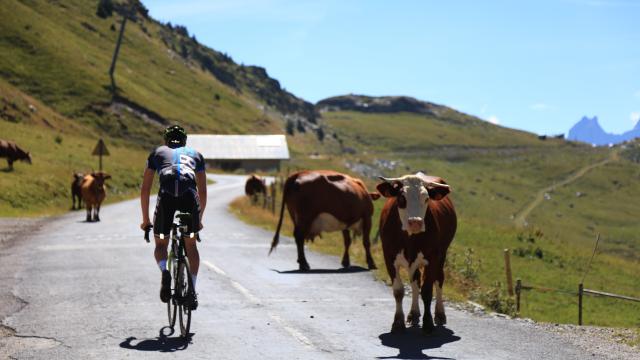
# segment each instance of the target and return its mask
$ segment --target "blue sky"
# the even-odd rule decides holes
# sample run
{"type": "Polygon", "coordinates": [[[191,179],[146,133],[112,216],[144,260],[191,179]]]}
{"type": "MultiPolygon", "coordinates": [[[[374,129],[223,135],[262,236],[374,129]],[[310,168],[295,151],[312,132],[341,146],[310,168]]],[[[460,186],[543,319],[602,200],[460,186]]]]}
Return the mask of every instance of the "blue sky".
{"type": "Polygon", "coordinates": [[[186,26],[201,43],[228,54],[238,63],[262,66],[288,90],[300,97],[313,102],[332,96],[350,93],[373,95],[406,95],[446,105],[504,126],[545,134],[564,133],[584,115],[597,116],[605,131],[619,133],[631,129],[640,115],[640,1],[632,0],[442,1],[330,0],[147,0],[145,4],[154,18],[186,26]]]}

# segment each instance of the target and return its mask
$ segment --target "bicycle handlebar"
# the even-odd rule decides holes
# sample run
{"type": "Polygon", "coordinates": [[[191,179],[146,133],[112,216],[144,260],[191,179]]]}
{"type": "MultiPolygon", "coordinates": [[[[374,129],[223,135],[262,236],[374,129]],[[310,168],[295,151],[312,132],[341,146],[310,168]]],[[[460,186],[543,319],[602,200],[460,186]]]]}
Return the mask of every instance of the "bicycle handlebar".
{"type": "Polygon", "coordinates": [[[148,244],[150,242],[149,238],[149,234],[151,230],[154,227],[151,225],[147,225],[144,230],[145,232],[144,238],[148,244]]]}

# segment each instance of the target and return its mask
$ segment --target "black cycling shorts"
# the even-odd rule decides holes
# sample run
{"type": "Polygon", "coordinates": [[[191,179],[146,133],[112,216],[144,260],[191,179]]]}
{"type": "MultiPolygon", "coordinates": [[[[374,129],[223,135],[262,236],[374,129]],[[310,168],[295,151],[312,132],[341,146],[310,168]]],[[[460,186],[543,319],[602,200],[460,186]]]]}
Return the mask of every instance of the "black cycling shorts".
{"type": "Polygon", "coordinates": [[[153,223],[155,235],[163,234],[168,238],[170,233],[176,211],[184,212],[188,212],[192,214],[192,221],[188,228],[188,233],[198,233],[200,226],[200,204],[198,195],[195,190],[189,190],[184,192],[181,196],[175,197],[168,193],[161,191],[158,194],[153,223]]]}

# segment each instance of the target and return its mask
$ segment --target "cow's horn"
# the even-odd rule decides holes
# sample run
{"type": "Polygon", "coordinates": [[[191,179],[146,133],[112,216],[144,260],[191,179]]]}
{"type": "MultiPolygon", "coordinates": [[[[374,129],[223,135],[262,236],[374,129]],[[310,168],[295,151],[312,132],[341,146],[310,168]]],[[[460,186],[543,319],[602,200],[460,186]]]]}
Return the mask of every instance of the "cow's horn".
{"type": "Polygon", "coordinates": [[[428,185],[434,185],[438,187],[441,187],[450,188],[450,186],[446,184],[443,184],[435,182],[428,182],[428,185]]]}
{"type": "Polygon", "coordinates": [[[383,181],[388,182],[401,181],[401,178],[387,178],[380,176],[378,178],[383,181]]]}

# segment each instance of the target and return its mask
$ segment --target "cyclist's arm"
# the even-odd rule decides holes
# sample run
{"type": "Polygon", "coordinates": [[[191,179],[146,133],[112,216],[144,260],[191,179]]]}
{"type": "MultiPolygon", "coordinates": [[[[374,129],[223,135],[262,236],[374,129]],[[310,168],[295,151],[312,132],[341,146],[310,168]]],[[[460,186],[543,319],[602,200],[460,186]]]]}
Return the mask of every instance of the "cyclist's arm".
{"type": "Polygon", "coordinates": [[[149,206],[150,194],[154,176],[155,174],[154,169],[146,168],[143,176],[143,180],[141,188],[141,195],[140,195],[142,214],[142,221],[143,225],[150,223],[149,216],[149,206]]]}
{"type": "Polygon", "coordinates": [[[200,205],[200,221],[202,218],[203,214],[206,207],[207,199],[207,188],[206,171],[200,171],[196,173],[196,183],[200,205]]]}

